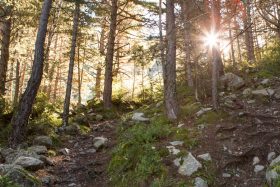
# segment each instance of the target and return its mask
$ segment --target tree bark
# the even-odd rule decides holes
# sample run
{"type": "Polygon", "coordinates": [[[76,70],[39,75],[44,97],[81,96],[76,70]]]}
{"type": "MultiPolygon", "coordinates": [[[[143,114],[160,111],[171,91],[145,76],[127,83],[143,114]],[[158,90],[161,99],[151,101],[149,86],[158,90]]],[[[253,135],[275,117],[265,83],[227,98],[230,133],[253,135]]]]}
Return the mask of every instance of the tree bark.
{"type": "Polygon", "coordinates": [[[5,95],[6,87],[5,89],[6,77],[7,69],[9,58],[9,51],[11,32],[11,27],[12,23],[11,22],[11,18],[5,19],[5,18],[2,20],[0,20],[0,34],[2,31],[2,40],[0,40],[1,42],[1,47],[0,66],[0,96],[3,95],[1,96],[5,95]]]}
{"type": "Polygon", "coordinates": [[[9,142],[9,146],[14,148],[23,141],[26,133],[26,126],[28,122],[28,119],[31,113],[32,107],[38,90],[42,79],[43,70],[44,56],[44,45],[46,37],[48,20],[50,13],[52,2],[52,0],[44,0],[37,36],[35,46],[35,50],[34,59],[31,76],[26,89],[19,104],[18,108],[14,114],[11,123],[13,127],[12,133],[9,142]]]}
{"type": "Polygon", "coordinates": [[[117,4],[118,0],[112,0],[111,13],[110,29],[109,34],[107,49],[107,51],[105,59],[105,66],[106,64],[105,73],[104,88],[103,97],[104,107],[107,108],[111,108],[112,106],[112,85],[113,77],[112,73],[113,63],[114,53],[115,39],[117,24],[117,12],[118,8],[117,4]]]}
{"type": "MultiPolygon", "coordinates": [[[[185,69],[186,75],[187,85],[192,88],[194,85],[192,76],[191,61],[191,38],[190,34],[191,30],[191,24],[189,23],[190,17],[189,18],[190,8],[189,9],[190,4],[189,1],[183,0],[182,5],[182,11],[184,27],[184,36],[185,54],[185,69]]],[[[190,2],[192,2],[191,0],[190,2]]]]}
{"type": "Polygon", "coordinates": [[[16,65],[16,74],[15,87],[15,91],[13,101],[13,107],[15,108],[17,105],[18,104],[19,92],[20,76],[19,77],[20,73],[20,63],[18,59],[16,59],[17,64],[16,65]]]}
{"type": "MultiPolygon", "coordinates": [[[[165,73],[166,71],[165,62],[164,43],[163,36],[162,19],[162,0],[159,0],[159,31],[160,45],[159,43],[160,47],[160,55],[162,67],[162,72],[163,82],[164,86],[166,81],[166,75],[165,77],[166,73],[165,73]]],[[[135,69],[134,70],[135,72],[135,69]]]]}
{"type": "Polygon", "coordinates": [[[256,59],[255,60],[254,49],[253,32],[252,26],[251,11],[251,0],[247,0],[246,3],[246,12],[243,22],[244,20],[244,28],[246,29],[245,34],[245,41],[247,53],[247,59],[250,64],[254,63],[256,59]]]}
{"type": "Polygon", "coordinates": [[[67,83],[65,99],[64,103],[63,120],[63,125],[66,126],[68,125],[69,111],[71,97],[72,83],[73,77],[73,73],[75,57],[75,53],[76,45],[78,30],[79,19],[80,5],[77,1],[75,4],[75,8],[73,22],[72,41],[70,55],[70,59],[69,66],[67,83]]]}
{"type": "Polygon", "coordinates": [[[172,0],[167,0],[166,3],[167,12],[166,15],[166,20],[167,26],[166,24],[167,42],[167,46],[166,69],[166,82],[164,86],[165,106],[166,112],[168,119],[173,121],[177,120],[178,114],[178,107],[176,95],[176,31],[175,20],[174,5],[174,1],[172,0]]]}

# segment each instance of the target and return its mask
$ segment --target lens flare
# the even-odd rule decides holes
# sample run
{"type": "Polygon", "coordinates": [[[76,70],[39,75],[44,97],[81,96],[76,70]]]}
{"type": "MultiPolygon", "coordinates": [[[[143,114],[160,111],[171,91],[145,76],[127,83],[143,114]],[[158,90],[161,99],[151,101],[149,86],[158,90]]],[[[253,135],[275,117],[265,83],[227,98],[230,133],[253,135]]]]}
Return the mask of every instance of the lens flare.
{"type": "Polygon", "coordinates": [[[209,46],[210,47],[216,46],[218,42],[218,40],[219,34],[217,33],[212,32],[210,33],[206,33],[206,37],[205,35],[204,40],[205,45],[209,46]]]}

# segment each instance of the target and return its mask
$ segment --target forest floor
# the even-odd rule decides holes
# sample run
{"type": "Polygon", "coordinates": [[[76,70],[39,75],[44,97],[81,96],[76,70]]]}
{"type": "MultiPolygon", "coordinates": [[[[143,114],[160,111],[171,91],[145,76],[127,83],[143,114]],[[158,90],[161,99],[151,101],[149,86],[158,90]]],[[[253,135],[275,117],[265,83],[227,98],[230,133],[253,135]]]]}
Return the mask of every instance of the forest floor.
{"type": "Polygon", "coordinates": [[[50,186],[60,187],[69,186],[80,187],[85,186],[92,187],[94,186],[99,187],[108,186],[109,179],[107,173],[107,168],[111,158],[111,152],[113,148],[116,144],[116,131],[117,123],[114,121],[105,121],[98,123],[94,124],[90,124],[91,131],[89,134],[72,136],[66,140],[62,143],[61,147],[68,149],[68,153],[52,157],[54,165],[45,168],[41,170],[37,171],[37,175],[41,177],[46,176],[52,176],[52,182],[47,185],[50,186]],[[99,136],[108,138],[108,142],[106,146],[96,152],[93,146],[93,138],[99,136]]]}
{"type": "MultiPolygon", "coordinates": [[[[280,148],[280,129],[279,125],[280,113],[280,107],[279,103],[274,101],[266,104],[261,103],[247,104],[245,100],[239,100],[238,103],[243,103],[241,107],[229,110],[230,117],[223,121],[215,124],[205,125],[200,134],[196,137],[198,141],[198,146],[190,150],[194,156],[208,152],[211,156],[214,164],[214,181],[215,186],[228,187],[234,186],[243,187],[260,187],[265,185],[265,169],[256,173],[254,170],[253,160],[255,156],[260,159],[259,165],[268,166],[267,155],[271,152],[275,152],[278,156],[280,148]]],[[[105,121],[89,125],[92,130],[89,134],[73,136],[63,142],[62,147],[69,149],[69,154],[52,157],[55,166],[50,166],[42,170],[37,171],[37,175],[50,175],[54,177],[53,184],[49,185],[58,187],[71,186],[105,187],[109,185],[110,180],[107,173],[107,168],[111,158],[112,151],[116,144],[117,137],[116,130],[118,123],[115,121],[105,121]],[[102,149],[96,152],[91,152],[93,137],[100,137],[100,135],[109,139],[108,144],[102,149]]],[[[192,120],[187,119],[181,128],[193,129],[197,129],[192,120]]],[[[172,164],[169,165],[172,172],[172,177],[185,179],[177,173],[177,168],[172,164]]],[[[169,160],[170,163],[174,160],[169,160]]]]}

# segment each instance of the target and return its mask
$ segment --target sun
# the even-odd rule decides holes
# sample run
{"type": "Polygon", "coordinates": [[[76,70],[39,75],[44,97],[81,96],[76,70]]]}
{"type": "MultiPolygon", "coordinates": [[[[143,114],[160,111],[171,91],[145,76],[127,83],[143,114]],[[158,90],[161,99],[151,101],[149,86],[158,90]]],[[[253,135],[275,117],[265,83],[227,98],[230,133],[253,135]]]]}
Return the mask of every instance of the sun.
{"type": "Polygon", "coordinates": [[[204,38],[203,39],[206,46],[213,47],[217,45],[218,43],[219,34],[214,32],[209,32],[211,33],[206,33],[204,38]]]}

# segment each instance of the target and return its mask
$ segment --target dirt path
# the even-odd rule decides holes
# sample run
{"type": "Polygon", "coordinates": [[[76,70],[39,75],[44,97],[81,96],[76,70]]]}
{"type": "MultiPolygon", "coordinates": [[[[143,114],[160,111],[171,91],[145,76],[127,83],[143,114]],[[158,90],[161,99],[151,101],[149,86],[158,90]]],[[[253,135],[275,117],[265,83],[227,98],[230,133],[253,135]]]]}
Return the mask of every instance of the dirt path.
{"type": "Polygon", "coordinates": [[[268,165],[267,156],[270,152],[274,152],[279,156],[280,146],[280,128],[279,121],[280,117],[279,114],[280,108],[278,103],[274,102],[266,105],[262,105],[255,104],[245,107],[244,109],[231,111],[232,115],[228,122],[210,125],[204,129],[201,137],[200,138],[200,148],[196,151],[199,153],[208,152],[210,153],[217,168],[216,185],[223,187],[225,186],[230,187],[236,186],[241,187],[262,187],[265,183],[265,172],[268,165]],[[258,157],[261,161],[257,164],[265,167],[262,171],[256,172],[254,170],[253,161],[254,157],[258,157]],[[230,174],[227,177],[226,174],[230,174]]]}
{"type": "Polygon", "coordinates": [[[117,124],[113,121],[107,121],[100,123],[91,125],[92,130],[89,134],[85,135],[79,135],[72,137],[67,141],[63,143],[62,147],[69,149],[69,154],[52,157],[53,163],[54,161],[54,165],[38,172],[44,173],[49,176],[53,176],[53,180],[50,184],[45,186],[64,187],[70,186],[79,187],[103,187],[108,186],[109,179],[106,170],[110,160],[112,148],[115,146],[116,140],[116,126],[117,124]],[[105,147],[95,152],[93,145],[93,138],[98,136],[102,136],[108,138],[108,142],[105,147]]]}

